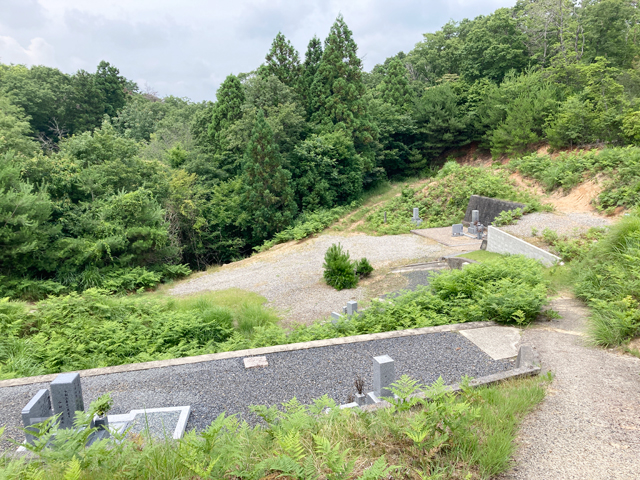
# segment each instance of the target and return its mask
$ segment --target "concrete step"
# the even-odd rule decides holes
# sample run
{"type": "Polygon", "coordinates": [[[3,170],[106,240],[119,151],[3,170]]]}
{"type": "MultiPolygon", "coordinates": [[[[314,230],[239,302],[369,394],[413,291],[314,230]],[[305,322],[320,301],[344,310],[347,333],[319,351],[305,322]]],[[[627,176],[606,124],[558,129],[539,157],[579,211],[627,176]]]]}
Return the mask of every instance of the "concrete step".
{"type": "Polygon", "coordinates": [[[395,268],[391,270],[391,273],[400,273],[414,271],[435,271],[440,270],[449,269],[449,265],[445,262],[437,261],[423,263],[411,264],[395,268]]]}

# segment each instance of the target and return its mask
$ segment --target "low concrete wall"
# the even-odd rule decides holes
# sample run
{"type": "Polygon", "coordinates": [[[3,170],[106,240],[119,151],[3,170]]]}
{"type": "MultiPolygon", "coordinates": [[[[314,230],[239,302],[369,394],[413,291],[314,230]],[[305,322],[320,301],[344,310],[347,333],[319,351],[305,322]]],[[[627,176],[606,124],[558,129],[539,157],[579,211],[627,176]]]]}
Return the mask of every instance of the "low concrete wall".
{"type": "Polygon", "coordinates": [[[562,259],[525,241],[511,235],[493,226],[488,226],[487,251],[504,254],[519,254],[534,259],[538,260],[546,266],[550,266],[562,259]]]}

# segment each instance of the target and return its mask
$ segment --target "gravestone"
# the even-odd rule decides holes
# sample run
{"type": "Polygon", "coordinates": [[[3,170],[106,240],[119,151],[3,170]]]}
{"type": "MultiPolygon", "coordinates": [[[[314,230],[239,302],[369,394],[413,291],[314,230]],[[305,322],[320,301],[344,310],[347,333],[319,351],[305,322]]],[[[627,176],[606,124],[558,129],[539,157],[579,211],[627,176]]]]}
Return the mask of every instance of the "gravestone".
{"type": "Polygon", "coordinates": [[[34,430],[30,427],[35,423],[40,423],[53,415],[49,391],[46,389],[40,389],[37,393],[23,409],[21,413],[23,423],[25,430],[26,439],[28,443],[33,443],[35,437],[27,432],[34,430]]]}
{"type": "Polygon", "coordinates": [[[54,414],[61,414],[59,421],[59,428],[72,428],[76,411],[84,411],[84,406],[80,381],[80,377],[78,373],[67,373],[58,375],[50,385],[51,395],[51,401],[53,408],[54,414]]]}
{"type": "Polygon", "coordinates": [[[419,208],[413,208],[413,216],[411,220],[412,222],[416,224],[416,226],[420,225],[422,223],[422,219],[420,219],[419,214],[419,208]]]}
{"type": "Polygon", "coordinates": [[[374,392],[377,397],[390,397],[394,395],[388,388],[395,380],[395,370],[394,361],[389,355],[384,355],[382,356],[374,357],[373,362],[373,382],[374,392]]]}
{"type": "Polygon", "coordinates": [[[348,301],[346,307],[346,312],[348,316],[350,316],[356,313],[357,313],[357,301],[348,301]]]}
{"type": "Polygon", "coordinates": [[[463,234],[463,224],[454,224],[452,227],[452,236],[456,237],[457,236],[462,236],[463,234]]]}

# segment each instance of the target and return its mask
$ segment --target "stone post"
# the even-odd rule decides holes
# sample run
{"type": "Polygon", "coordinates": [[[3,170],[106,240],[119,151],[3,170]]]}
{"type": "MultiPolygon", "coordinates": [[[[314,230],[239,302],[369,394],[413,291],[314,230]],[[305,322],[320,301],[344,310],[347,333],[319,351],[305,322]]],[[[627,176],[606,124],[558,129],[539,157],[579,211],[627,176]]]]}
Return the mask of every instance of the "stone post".
{"type": "Polygon", "coordinates": [[[374,357],[373,362],[373,386],[374,392],[377,397],[390,397],[394,395],[388,388],[395,380],[395,371],[394,360],[386,354],[382,356],[374,357]]]}

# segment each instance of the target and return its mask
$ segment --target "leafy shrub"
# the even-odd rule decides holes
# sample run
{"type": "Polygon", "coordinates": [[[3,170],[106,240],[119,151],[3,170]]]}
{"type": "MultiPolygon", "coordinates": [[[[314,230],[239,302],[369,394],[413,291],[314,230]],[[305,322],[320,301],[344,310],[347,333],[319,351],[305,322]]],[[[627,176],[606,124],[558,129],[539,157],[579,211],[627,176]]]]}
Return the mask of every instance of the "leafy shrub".
{"type": "Polygon", "coordinates": [[[356,273],[360,278],[364,278],[370,275],[374,270],[373,266],[370,263],[366,258],[363,258],[355,262],[356,273]]]}
{"type": "Polygon", "coordinates": [[[324,270],[324,278],[327,284],[338,290],[353,288],[357,285],[358,279],[354,270],[354,266],[350,259],[349,253],[344,251],[340,243],[330,246],[326,252],[323,266],[324,270]]]}
{"type": "Polygon", "coordinates": [[[328,210],[322,209],[312,212],[304,212],[298,217],[293,225],[275,234],[272,239],[266,241],[260,246],[254,248],[255,251],[260,252],[265,251],[278,244],[293,240],[300,240],[322,231],[333,223],[339,220],[354,209],[361,205],[359,202],[353,202],[348,206],[342,206],[333,208],[328,210]]]}
{"type": "Polygon", "coordinates": [[[590,335],[594,343],[605,346],[618,345],[640,334],[640,250],[640,211],[637,209],[628,216],[624,217],[600,240],[585,254],[583,259],[574,267],[577,275],[576,294],[587,302],[593,311],[590,321],[590,335]]]}
{"type": "Polygon", "coordinates": [[[517,220],[521,218],[523,214],[522,208],[517,208],[513,210],[507,210],[503,211],[497,216],[495,218],[492,223],[495,226],[502,226],[509,225],[517,223],[517,220]]]}

